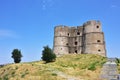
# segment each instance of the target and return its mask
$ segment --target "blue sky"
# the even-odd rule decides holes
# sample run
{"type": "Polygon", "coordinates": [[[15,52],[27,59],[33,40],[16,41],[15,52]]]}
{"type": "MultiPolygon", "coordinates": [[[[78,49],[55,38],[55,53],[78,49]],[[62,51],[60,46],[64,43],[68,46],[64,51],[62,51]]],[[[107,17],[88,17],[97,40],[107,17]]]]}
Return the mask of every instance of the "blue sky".
{"type": "Polygon", "coordinates": [[[22,61],[22,62],[26,62],[40,60],[42,51],[44,46],[48,45],[52,48],[53,47],[54,27],[54,26],[63,24],[61,25],[76,26],[81,25],[85,22],[89,20],[100,20],[102,24],[102,28],[105,35],[107,54],[108,57],[120,57],[119,48],[120,50],[120,41],[119,43],[120,37],[119,38],[120,30],[120,0],[0,0],[0,64],[7,63],[13,63],[13,59],[11,57],[11,53],[13,49],[17,48],[21,50],[23,56],[22,61]]]}

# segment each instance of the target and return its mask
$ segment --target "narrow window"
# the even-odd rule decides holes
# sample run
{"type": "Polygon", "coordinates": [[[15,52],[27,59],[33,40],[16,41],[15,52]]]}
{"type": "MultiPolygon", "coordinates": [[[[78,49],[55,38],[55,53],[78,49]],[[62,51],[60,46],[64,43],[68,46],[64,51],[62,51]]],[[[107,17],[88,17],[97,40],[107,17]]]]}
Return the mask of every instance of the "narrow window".
{"type": "Polygon", "coordinates": [[[65,44],[68,46],[68,43],[65,44]]]}
{"type": "Polygon", "coordinates": [[[75,45],[77,45],[77,42],[75,42],[75,45]]]}
{"type": "Polygon", "coordinates": [[[102,42],[99,40],[97,40],[97,42],[102,42]]]}
{"type": "Polygon", "coordinates": [[[100,48],[98,51],[99,52],[101,52],[100,48]]]}
{"type": "Polygon", "coordinates": [[[61,49],[62,51],[62,48],[61,49]]]}
{"type": "Polygon", "coordinates": [[[96,28],[99,28],[99,26],[96,26],[96,28]]]}
{"type": "Polygon", "coordinates": [[[69,32],[68,35],[69,37],[69,32]]]}
{"type": "Polygon", "coordinates": [[[77,32],[77,35],[80,35],[80,32],[77,32]]]}

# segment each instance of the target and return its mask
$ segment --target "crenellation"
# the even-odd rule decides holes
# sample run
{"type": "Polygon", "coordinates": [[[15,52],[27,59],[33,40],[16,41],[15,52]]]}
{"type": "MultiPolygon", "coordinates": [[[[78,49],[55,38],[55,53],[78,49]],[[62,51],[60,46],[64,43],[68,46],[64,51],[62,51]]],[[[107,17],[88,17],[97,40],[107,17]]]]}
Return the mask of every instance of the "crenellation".
{"type": "Polygon", "coordinates": [[[81,26],[72,27],[64,26],[63,25],[57,26],[55,27],[54,38],[54,45],[53,50],[55,54],[59,55],[66,54],[70,54],[74,53],[78,54],[85,53],[92,54],[90,53],[94,54],[98,54],[104,56],[106,56],[106,51],[105,47],[104,34],[102,31],[102,29],[100,21],[96,21],[92,20],[93,21],[88,21],[81,26]]]}

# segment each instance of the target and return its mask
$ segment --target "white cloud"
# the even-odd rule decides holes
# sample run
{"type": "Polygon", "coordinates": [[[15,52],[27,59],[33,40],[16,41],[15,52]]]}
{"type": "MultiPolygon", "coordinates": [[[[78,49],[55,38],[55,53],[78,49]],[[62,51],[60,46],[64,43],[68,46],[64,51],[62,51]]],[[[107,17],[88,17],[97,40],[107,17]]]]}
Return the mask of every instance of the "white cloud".
{"type": "Polygon", "coordinates": [[[14,32],[10,30],[0,29],[0,38],[17,38],[17,36],[14,32]]]}
{"type": "Polygon", "coordinates": [[[52,7],[54,2],[53,0],[43,0],[42,3],[42,9],[45,10],[48,8],[52,7]]]}

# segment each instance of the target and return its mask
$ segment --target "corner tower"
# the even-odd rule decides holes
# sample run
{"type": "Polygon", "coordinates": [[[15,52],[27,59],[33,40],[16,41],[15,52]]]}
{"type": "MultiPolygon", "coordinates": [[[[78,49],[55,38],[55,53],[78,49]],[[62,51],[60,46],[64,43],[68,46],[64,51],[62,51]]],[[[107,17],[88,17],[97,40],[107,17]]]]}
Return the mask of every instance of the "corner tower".
{"type": "Polygon", "coordinates": [[[83,33],[84,31],[83,37],[84,35],[83,40],[83,44],[84,44],[83,48],[83,52],[86,53],[98,54],[104,56],[106,56],[106,51],[105,47],[104,34],[102,31],[101,23],[98,21],[89,21],[85,23],[84,22],[83,29],[83,33]]]}
{"type": "Polygon", "coordinates": [[[67,53],[69,52],[68,43],[68,37],[69,33],[68,35],[69,31],[69,27],[64,26],[60,25],[62,26],[56,26],[54,30],[54,46],[53,50],[56,55],[68,54],[67,53]]]}

